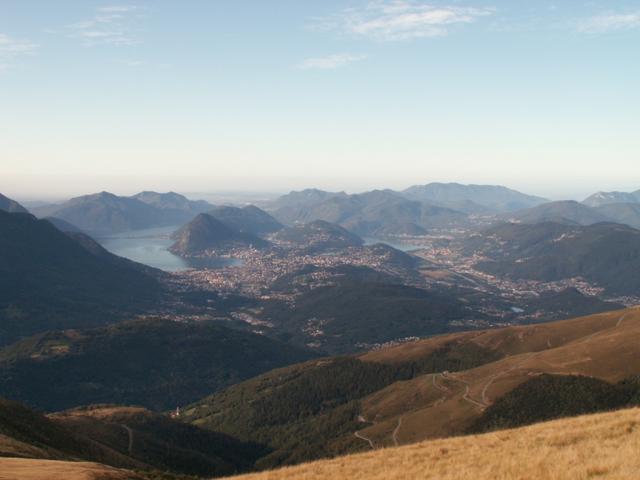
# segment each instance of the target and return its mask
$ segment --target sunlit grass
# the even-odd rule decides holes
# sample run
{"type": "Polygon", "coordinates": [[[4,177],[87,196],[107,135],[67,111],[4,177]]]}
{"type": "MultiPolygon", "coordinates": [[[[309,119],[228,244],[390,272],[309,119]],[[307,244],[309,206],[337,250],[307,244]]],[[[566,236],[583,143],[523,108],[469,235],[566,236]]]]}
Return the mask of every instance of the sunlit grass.
{"type": "Polygon", "coordinates": [[[428,441],[404,447],[392,448],[305,464],[279,470],[237,477],[233,480],[305,480],[336,479],[365,480],[435,479],[442,480],[477,480],[481,479],[502,480],[560,480],[568,479],[577,480],[597,478],[616,479],[640,479],[640,408],[612,412],[553,421],[527,427],[478,435],[428,441]]]}

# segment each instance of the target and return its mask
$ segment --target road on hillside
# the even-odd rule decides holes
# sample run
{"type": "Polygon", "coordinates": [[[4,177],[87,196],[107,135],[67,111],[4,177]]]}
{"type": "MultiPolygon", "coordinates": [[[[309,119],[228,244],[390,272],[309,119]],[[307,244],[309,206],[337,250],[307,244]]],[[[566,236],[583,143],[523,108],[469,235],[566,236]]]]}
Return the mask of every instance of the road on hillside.
{"type": "Polygon", "coordinates": [[[399,417],[398,419],[398,423],[392,434],[392,438],[395,446],[399,446],[399,443],[397,437],[398,434],[401,426],[402,424],[402,417],[399,417]]]}
{"type": "Polygon", "coordinates": [[[128,436],[128,452],[130,456],[132,453],[134,434],[133,430],[129,427],[127,425],[121,424],[120,426],[124,428],[127,432],[128,436]]]}
{"type": "Polygon", "coordinates": [[[356,431],[354,434],[356,437],[367,442],[369,442],[368,443],[372,449],[375,449],[375,446],[372,440],[362,435],[361,435],[359,431],[356,431]]]}

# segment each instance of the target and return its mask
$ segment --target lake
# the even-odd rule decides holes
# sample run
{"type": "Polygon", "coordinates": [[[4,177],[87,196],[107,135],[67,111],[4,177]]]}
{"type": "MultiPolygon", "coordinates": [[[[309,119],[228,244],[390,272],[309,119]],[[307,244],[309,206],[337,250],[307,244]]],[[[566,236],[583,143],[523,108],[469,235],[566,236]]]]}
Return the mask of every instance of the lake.
{"type": "Polygon", "coordinates": [[[373,237],[363,237],[364,243],[366,245],[371,245],[379,243],[383,243],[401,251],[407,252],[415,250],[422,248],[418,245],[407,243],[399,243],[373,237]]]}
{"type": "Polygon", "coordinates": [[[112,253],[146,265],[166,271],[172,272],[185,270],[193,268],[221,268],[227,266],[242,265],[242,260],[229,258],[201,258],[185,259],[175,255],[167,250],[173,243],[170,237],[173,232],[180,228],[180,225],[150,229],[125,232],[97,239],[102,246],[112,253]]]}

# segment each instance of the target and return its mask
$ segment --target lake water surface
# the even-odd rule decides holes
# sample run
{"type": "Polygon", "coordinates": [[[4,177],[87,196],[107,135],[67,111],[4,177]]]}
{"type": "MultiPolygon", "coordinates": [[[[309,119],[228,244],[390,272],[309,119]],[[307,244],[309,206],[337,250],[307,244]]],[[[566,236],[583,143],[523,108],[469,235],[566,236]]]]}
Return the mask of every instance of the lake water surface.
{"type": "Polygon", "coordinates": [[[408,243],[401,243],[390,241],[385,239],[381,239],[372,237],[363,237],[364,243],[366,245],[371,245],[379,243],[383,243],[388,245],[398,250],[402,251],[407,252],[421,248],[419,245],[412,244],[408,243]]]}
{"type": "Polygon", "coordinates": [[[175,255],[167,250],[174,243],[170,236],[179,226],[157,228],[125,232],[97,239],[99,243],[110,252],[122,257],[166,271],[180,271],[195,268],[220,268],[225,266],[240,265],[242,260],[230,258],[201,258],[185,259],[175,255]]]}

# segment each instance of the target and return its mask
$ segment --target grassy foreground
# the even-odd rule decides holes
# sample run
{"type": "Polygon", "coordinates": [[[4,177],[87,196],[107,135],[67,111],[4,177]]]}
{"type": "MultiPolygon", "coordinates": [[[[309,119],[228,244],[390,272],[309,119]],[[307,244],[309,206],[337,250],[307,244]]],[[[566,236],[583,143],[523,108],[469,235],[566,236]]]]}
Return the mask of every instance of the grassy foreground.
{"type": "Polygon", "coordinates": [[[144,480],[143,478],[125,470],[121,470],[90,462],[75,462],[17,458],[0,458],[0,480],[119,480],[144,480]]]}
{"type": "Polygon", "coordinates": [[[499,431],[486,434],[428,441],[404,447],[384,449],[255,474],[232,477],[236,480],[323,480],[327,479],[374,480],[426,479],[451,480],[511,480],[612,479],[640,479],[640,407],[618,411],[558,420],[516,429],[499,431]]]}

